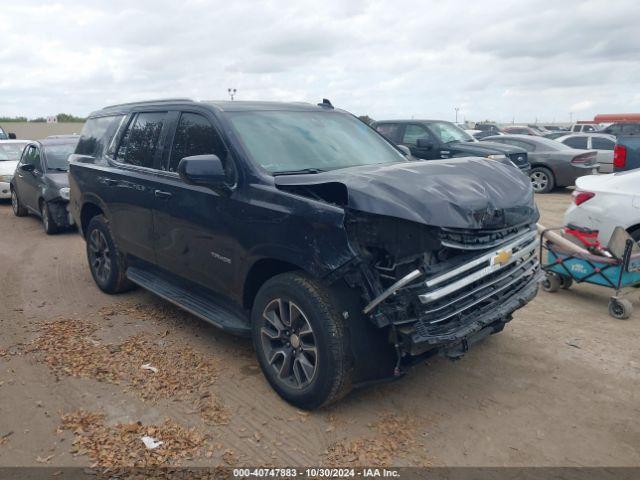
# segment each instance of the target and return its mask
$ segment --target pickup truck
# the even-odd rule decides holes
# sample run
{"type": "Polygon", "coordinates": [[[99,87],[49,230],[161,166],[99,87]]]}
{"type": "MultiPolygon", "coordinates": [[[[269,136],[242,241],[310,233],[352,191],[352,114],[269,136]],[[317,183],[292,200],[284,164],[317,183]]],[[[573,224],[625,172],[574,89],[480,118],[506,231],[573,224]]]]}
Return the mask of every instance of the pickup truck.
{"type": "Polygon", "coordinates": [[[640,135],[624,135],[616,137],[616,143],[614,147],[613,164],[613,171],[616,172],[626,171],[640,168],[640,135]]]}
{"type": "Polygon", "coordinates": [[[497,143],[481,142],[451,122],[439,120],[382,120],[374,122],[372,126],[390,141],[408,148],[413,156],[418,159],[429,160],[471,156],[480,157],[518,167],[523,173],[528,174],[531,167],[525,150],[519,147],[497,143]]]}
{"type": "Polygon", "coordinates": [[[539,275],[535,226],[539,216],[529,179],[512,167],[480,158],[459,158],[437,161],[410,161],[397,147],[360,120],[325,101],[317,105],[267,102],[200,102],[178,99],[111,106],[90,114],[70,164],[70,209],[86,242],[87,263],[97,287],[112,295],[139,285],[227,332],[251,337],[263,373],[276,392],[296,407],[312,409],[339,399],[355,386],[402,375],[413,364],[437,353],[457,359],[473,344],[503,329],[514,313],[537,294],[539,275]]]}

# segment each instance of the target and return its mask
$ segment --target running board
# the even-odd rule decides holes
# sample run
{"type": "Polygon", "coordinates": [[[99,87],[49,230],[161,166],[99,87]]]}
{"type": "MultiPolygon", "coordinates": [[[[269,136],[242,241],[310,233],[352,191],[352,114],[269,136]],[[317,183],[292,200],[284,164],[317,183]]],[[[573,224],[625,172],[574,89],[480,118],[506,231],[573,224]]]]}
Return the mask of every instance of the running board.
{"type": "Polygon", "coordinates": [[[251,331],[249,320],[241,314],[216,302],[207,296],[176,285],[158,274],[138,267],[128,267],[126,274],[127,278],[136,284],[207,322],[221,329],[237,335],[248,336],[251,331]]]}

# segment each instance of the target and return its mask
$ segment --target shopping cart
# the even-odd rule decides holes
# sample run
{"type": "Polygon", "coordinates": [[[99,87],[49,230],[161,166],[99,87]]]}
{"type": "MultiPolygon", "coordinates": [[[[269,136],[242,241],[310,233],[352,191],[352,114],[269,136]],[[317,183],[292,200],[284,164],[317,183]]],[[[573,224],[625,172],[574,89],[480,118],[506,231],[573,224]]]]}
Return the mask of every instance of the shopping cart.
{"type": "Polygon", "coordinates": [[[555,292],[561,289],[569,289],[574,283],[588,283],[611,288],[616,291],[609,301],[609,314],[618,319],[628,319],[634,308],[628,299],[623,297],[623,289],[633,286],[640,286],[640,248],[621,226],[616,228],[607,248],[603,248],[597,241],[597,231],[572,226],[564,227],[545,229],[541,231],[540,252],[541,267],[546,272],[542,285],[544,291],[555,292]],[[564,236],[561,240],[557,231],[564,231],[564,236]],[[568,243],[575,243],[574,249],[568,243]]]}

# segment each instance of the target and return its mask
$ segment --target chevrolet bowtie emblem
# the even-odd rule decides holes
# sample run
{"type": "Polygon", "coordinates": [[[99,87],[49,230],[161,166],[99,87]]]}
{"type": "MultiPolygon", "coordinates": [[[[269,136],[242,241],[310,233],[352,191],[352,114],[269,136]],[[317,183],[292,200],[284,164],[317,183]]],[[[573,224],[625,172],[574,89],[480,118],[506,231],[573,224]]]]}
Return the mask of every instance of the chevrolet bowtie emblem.
{"type": "Polygon", "coordinates": [[[505,250],[501,250],[493,257],[492,262],[493,265],[499,264],[502,265],[508,263],[512,256],[511,252],[505,250]]]}

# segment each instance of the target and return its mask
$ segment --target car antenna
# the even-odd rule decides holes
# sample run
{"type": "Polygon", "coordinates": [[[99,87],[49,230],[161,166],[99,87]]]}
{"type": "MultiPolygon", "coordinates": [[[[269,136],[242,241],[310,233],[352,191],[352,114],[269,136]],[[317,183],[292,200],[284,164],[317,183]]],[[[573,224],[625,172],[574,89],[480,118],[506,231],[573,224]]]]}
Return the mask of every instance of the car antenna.
{"type": "Polygon", "coordinates": [[[321,103],[316,104],[320,107],[334,109],[333,105],[332,104],[329,99],[324,98],[321,103]]]}

